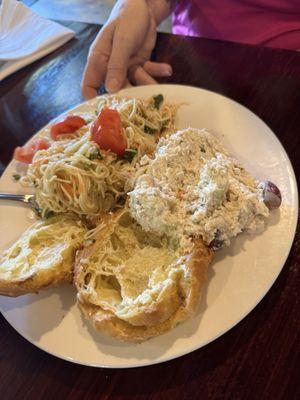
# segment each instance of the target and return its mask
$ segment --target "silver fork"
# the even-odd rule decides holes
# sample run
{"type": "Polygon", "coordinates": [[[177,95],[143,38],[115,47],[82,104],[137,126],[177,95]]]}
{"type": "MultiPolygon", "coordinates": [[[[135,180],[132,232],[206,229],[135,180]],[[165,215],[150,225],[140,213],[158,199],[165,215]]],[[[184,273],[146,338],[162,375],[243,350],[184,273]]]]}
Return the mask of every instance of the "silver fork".
{"type": "Polygon", "coordinates": [[[40,210],[35,198],[35,195],[31,194],[20,195],[20,194],[0,193],[0,200],[11,200],[25,203],[27,205],[39,216],[40,216],[40,210]]]}

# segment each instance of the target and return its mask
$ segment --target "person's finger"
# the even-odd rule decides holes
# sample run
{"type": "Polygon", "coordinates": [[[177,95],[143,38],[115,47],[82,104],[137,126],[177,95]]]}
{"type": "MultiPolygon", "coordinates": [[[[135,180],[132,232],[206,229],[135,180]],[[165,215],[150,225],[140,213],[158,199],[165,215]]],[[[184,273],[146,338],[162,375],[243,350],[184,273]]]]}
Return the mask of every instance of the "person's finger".
{"type": "Polygon", "coordinates": [[[108,59],[108,55],[110,51],[111,41],[112,32],[110,30],[102,29],[99,33],[91,46],[84,71],[82,80],[81,84],[81,88],[83,96],[88,99],[97,96],[97,91],[100,86],[104,81],[107,67],[108,59]]]}
{"type": "Polygon", "coordinates": [[[111,53],[108,63],[107,68],[107,72],[105,82],[105,87],[108,92],[115,92],[121,89],[124,84],[127,74],[128,65],[130,56],[134,53],[135,39],[136,38],[127,36],[123,29],[116,30],[114,35],[111,53]]]}
{"type": "Polygon", "coordinates": [[[152,52],[155,46],[157,34],[156,29],[157,29],[156,24],[154,18],[151,18],[148,30],[146,37],[146,40],[144,41],[142,50],[140,53],[144,58],[145,60],[149,60],[152,52]]]}
{"type": "Polygon", "coordinates": [[[142,45],[139,49],[137,53],[136,52],[135,57],[131,58],[130,62],[130,66],[139,65],[143,65],[143,64],[146,60],[150,60],[151,54],[153,49],[155,45],[157,33],[156,35],[156,24],[154,18],[150,18],[150,23],[142,45]]]}
{"type": "Polygon", "coordinates": [[[158,82],[152,78],[141,66],[135,66],[130,69],[129,74],[130,81],[135,85],[146,85],[155,84],[158,82]]]}
{"type": "Polygon", "coordinates": [[[150,75],[156,77],[166,77],[171,76],[173,72],[172,69],[171,65],[170,65],[166,63],[161,63],[149,61],[146,61],[143,66],[144,70],[150,75]]]}
{"type": "Polygon", "coordinates": [[[107,57],[100,53],[94,52],[89,56],[83,75],[81,86],[82,93],[85,98],[88,99],[95,97],[97,95],[97,91],[104,79],[107,63],[107,57]]]}

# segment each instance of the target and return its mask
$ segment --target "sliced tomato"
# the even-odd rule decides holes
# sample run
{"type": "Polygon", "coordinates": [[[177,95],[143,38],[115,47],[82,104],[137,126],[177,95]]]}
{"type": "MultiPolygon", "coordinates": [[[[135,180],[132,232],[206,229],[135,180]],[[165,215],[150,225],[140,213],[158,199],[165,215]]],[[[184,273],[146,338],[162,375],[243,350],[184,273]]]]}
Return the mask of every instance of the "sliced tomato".
{"type": "Polygon", "coordinates": [[[47,149],[50,147],[49,141],[43,138],[39,138],[37,139],[36,139],[32,142],[21,147],[20,146],[15,149],[13,158],[18,161],[29,164],[32,162],[33,157],[38,150],[47,149]]]}
{"type": "Polygon", "coordinates": [[[100,149],[106,150],[110,150],[119,156],[123,156],[127,147],[127,141],[125,137],[122,129],[120,116],[117,110],[106,108],[99,113],[97,118],[93,124],[91,129],[92,139],[94,141],[99,145],[100,149]]]}
{"type": "Polygon", "coordinates": [[[51,127],[50,134],[52,139],[56,140],[58,136],[62,135],[63,134],[69,134],[73,133],[83,126],[86,125],[86,122],[82,117],[74,115],[68,115],[65,119],[59,122],[52,125],[51,127]]]}

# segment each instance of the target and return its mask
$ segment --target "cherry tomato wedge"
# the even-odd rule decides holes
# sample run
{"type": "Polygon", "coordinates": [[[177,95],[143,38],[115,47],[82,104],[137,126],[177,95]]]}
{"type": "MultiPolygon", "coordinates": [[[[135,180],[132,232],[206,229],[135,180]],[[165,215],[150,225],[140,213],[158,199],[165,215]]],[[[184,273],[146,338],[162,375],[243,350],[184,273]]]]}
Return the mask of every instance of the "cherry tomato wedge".
{"type": "Polygon", "coordinates": [[[21,147],[17,147],[14,151],[14,154],[13,158],[18,161],[29,164],[32,162],[33,157],[38,150],[47,149],[48,149],[50,145],[48,141],[46,139],[42,138],[38,138],[31,143],[25,145],[21,147]]]}
{"type": "Polygon", "coordinates": [[[97,118],[94,122],[91,129],[92,139],[94,141],[99,145],[100,149],[106,150],[110,150],[119,156],[123,156],[127,147],[127,141],[125,137],[122,129],[120,116],[117,110],[108,108],[104,108],[99,114],[97,118]]]}
{"type": "Polygon", "coordinates": [[[65,119],[59,122],[52,125],[51,127],[50,134],[52,139],[56,140],[58,136],[62,135],[63,134],[69,134],[73,133],[86,124],[86,122],[82,117],[74,115],[68,115],[65,119]]]}

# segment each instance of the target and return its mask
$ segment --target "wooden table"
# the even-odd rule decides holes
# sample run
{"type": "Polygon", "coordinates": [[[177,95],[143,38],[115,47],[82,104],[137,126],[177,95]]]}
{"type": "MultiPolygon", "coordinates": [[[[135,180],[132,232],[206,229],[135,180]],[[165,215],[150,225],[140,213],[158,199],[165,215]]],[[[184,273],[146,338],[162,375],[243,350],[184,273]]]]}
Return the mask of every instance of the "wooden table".
{"type": "MultiPolygon", "coordinates": [[[[295,241],[285,266],[271,290],[256,308],[233,329],[214,342],[184,357],[159,365],[129,370],[110,370],[90,368],[72,364],[48,355],[27,342],[1,317],[0,322],[0,395],[3,400],[14,399],[156,399],[300,399],[300,387],[296,377],[299,371],[299,313],[300,275],[298,266],[300,259],[300,232],[298,228],[295,241]]],[[[252,110],[268,124],[281,141],[290,157],[298,177],[300,173],[300,54],[290,51],[266,49],[217,41],[187,38],[165,34],[160,34],[154,56],[157,60],[171,62],[175,72],[168,82],[192,85],[212,90],[234,99],[252,110]]],[[[0,88],[0,133],[1,137],[0,160],[4,166],[9,162],[15,146],[21,144],[52,118],[81,101],[79,83],[89,45],[100,27],[73,22],[70,26],[78,32],[76,38],[57,51],[3,81],[0,88]]]]}

